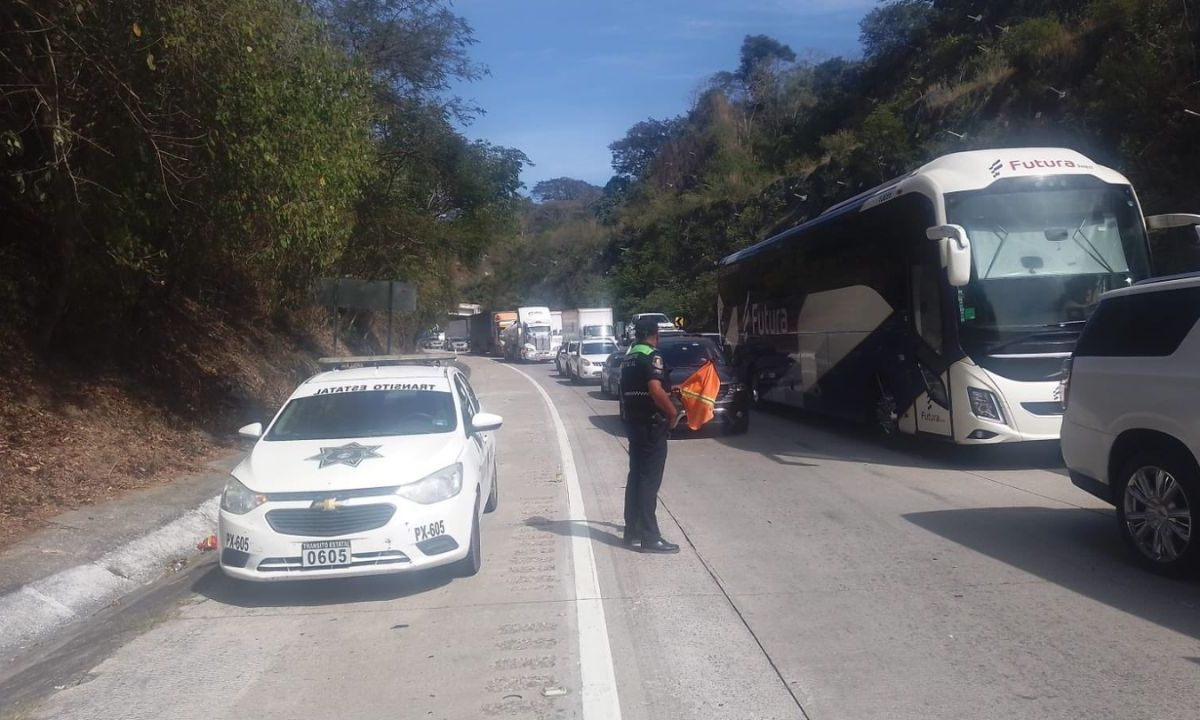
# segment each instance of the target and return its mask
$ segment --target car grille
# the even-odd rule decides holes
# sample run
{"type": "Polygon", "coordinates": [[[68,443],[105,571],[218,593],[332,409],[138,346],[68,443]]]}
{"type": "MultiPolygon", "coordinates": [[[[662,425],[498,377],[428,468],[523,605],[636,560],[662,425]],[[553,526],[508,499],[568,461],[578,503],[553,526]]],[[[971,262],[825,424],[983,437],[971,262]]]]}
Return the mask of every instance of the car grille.
{"type": "Polygon", "coordinates": [[[369,504],[343,507],[332,510],[311,508],[277,509],[266,512],[266,518],[271,527],[280,534],[322,537],[331,537],[376,529],[385,525],[394,515],[396,508],[390,504],[369,504]]]}

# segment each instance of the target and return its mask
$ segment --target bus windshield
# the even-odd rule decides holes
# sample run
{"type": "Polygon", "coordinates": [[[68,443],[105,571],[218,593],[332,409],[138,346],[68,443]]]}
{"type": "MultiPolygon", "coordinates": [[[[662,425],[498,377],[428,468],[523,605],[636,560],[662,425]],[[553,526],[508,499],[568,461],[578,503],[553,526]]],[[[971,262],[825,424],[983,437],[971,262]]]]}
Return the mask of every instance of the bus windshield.
{"type": "Polygon", "coordinates": [[[1059,178],[1057,186],[1008,186],[1014,189],[953,193],[946,196],[948,222],[964,226],[971,241],[974,265],[971,282],[963,290],[960,318],[965,327],[995,330],[1046,327],[1086,320],[1101,293],[1146,278],[1149,264],[1147,243],[1138,207],[1130,187],[1100,184],[1072,185],[1059,178]]]}

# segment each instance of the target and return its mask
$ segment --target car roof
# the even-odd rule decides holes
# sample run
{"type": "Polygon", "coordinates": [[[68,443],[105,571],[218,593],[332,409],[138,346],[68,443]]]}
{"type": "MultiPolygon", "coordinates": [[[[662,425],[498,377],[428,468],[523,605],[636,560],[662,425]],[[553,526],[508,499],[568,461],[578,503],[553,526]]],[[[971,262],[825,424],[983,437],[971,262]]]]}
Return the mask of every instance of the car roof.
{"type": "Polygon", "coordinates": [[[307,379],[293,392],[293,397],[302,397],[316,394],[320,389],[336,386],[365,386],[360,389],[383,389],[374,386],[393,384],[430,386],[422,389],[446,391],[450,391],[450,379],[453,375],[462,374],[457,368],[451,367],[419,366],[396,365],[337,369],[319,373],[307,379]]]}
{"type": "Polygon", "coordinates": [[[1200,287],[1200,272],[1158,277],[1138,282],[1128,287],[1117,289],[1104,294],[1100,300],[1118,297],[1190,288],[1200,287]]]}

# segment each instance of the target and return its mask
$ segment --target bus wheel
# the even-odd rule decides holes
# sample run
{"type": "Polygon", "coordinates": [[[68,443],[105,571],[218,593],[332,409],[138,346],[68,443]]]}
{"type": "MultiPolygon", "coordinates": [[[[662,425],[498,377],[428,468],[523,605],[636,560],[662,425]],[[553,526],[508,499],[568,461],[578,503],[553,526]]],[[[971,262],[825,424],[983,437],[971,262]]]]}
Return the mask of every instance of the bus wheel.
{"type": "Polygon", "coordinates": [[[889,436],[895,435],[898,431],[898,421],[899,417],[894,397],[888,392],[882,391],[879,396],[876,406],[876,421],[877,425],[883,434],[889,436]]]}

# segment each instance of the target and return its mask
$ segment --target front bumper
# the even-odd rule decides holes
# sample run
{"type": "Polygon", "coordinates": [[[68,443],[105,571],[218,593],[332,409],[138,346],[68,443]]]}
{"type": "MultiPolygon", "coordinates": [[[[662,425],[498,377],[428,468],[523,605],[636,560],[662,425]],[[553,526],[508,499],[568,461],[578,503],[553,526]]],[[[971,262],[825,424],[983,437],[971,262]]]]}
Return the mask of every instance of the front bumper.
{"type": "MultiPolygon", "coordinates": [[[[744,390],[725,395],[724,391],[719,395],[714,407],[714,416],[712,422],[720,422],[728,425],[746,420],[750,411],[750,400],[748,392],[744,390]]],[[[679,396],[672,395],[673,403],[679,411],[684,413],[684,419],[681,423],[681,427],[686,421],[686,414],[679,396]]]]}
{"type": "Polygon", "coordinates": [[[581,380],[594,380],[599,381],[601,376],[602,366],[597,365],[587,366],[580,365],[577,374],[581,380]]]}
{"type": "Polygon", "coordinates": [[[397,496],[374,496],[344,500],[342,508],[360,514],[365,505],[374,508],[390,503],[396,510],[381,526],[335,534],[292,534],[297,524],[307,527],[328,523],[310,500],[270,501],[242,516],[220,510],[218,525],[221,570],[228,576],[248,581],[265,582],[387,574],[431,568],[452,563],[465,557],[469,550],[475,506],[475,492],[465,487],[456,497],[430,505],[421,505],[397,496]],[[350,564],[337,567],[303,568],[301,557],[303,542],[350,541],[350,564]],[[309,512],[298,522],[287,523],[267,514],[277,510],[309,512]],[[435,527],[433,534],[422,534],[435,527]]]}
{"type": "Polygon", "coordinates": [[[554,360],[557,354],[555,351],[546,351],[526,350],[528,349],[522,351],[522,359],[533,362],[540,362],[554,360]]]}

